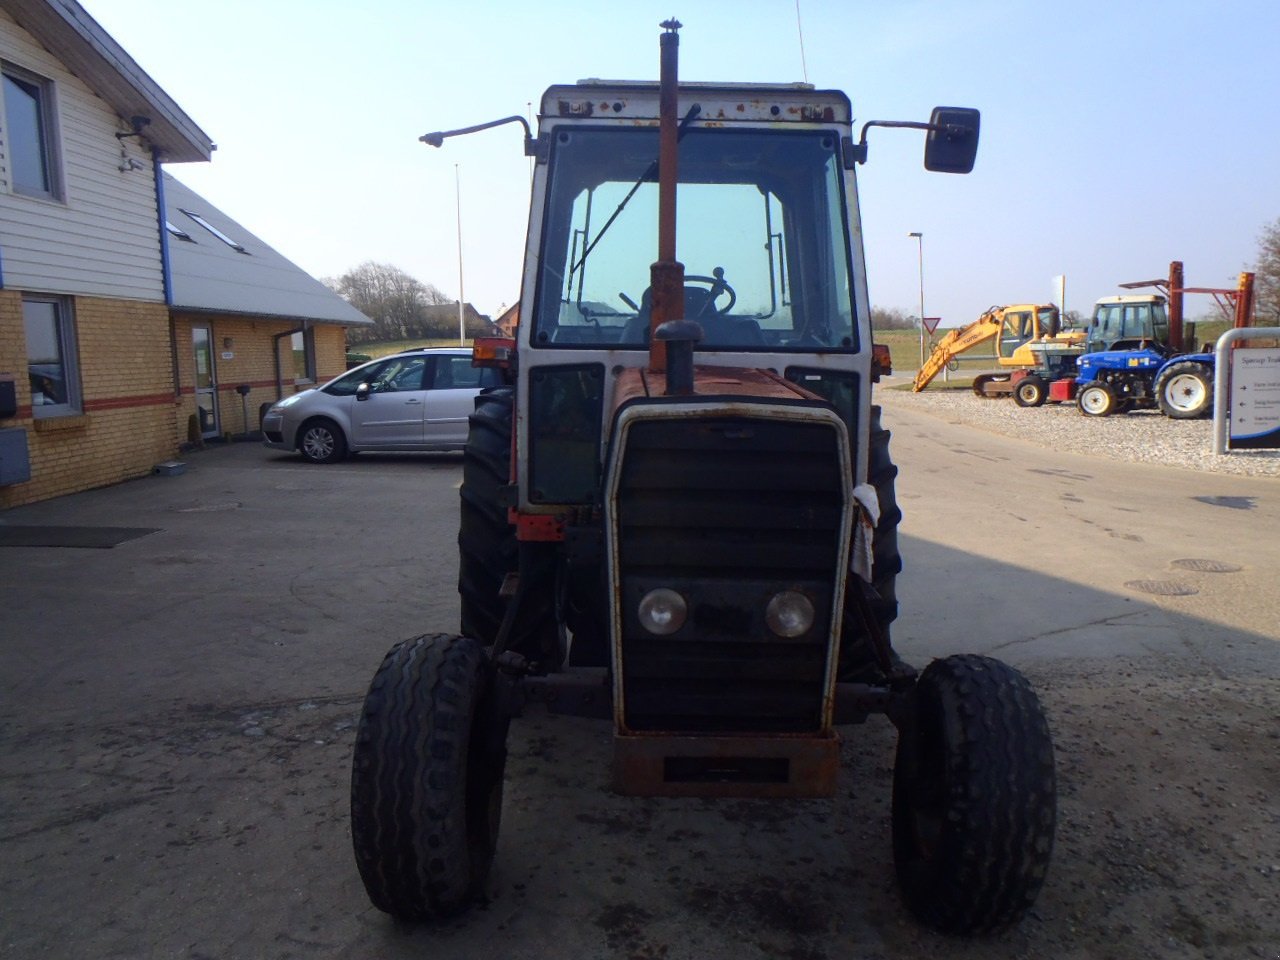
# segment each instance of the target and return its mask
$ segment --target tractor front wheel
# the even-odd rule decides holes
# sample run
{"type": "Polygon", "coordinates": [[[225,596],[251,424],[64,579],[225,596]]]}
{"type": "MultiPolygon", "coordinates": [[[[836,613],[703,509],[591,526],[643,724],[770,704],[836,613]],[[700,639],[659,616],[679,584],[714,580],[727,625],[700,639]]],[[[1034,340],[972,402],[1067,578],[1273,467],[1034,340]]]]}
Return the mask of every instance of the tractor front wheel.
{"type": "Polygon", "coordinates": [[[1013,394],[1016,404],[1021,407],[1039,407],[1047,401],[1047,384],[1043,378],[1033,375],[1029,375],[1019,380],[1014,388],[1013,394]]]}
{"type": "Polygon", "coordinates": [[[1019,672],[996,659],[962,654],[934,661],[923,671],[913,692],[911,707],[900,731],[894,774],[892,826],[896,873],[906,905],[919,919],[942,932],[965,935],[994,932],[1016,923],[1033,903],[1045,877],[1052,849],[1056,817],[1056,786],[1052,742],[1046,718],[1031,686],[1019,672]]]}
{"type": "Polygon", "coordinates": [[[479,642],[465,637],[432,634],[405,641],[392,648],[375,675],[365,700],[354,750],[351,787],[351,829],[356,862],[370,900],[379,909],[404,920],[441,919],[462,911],[482,890],[493,859],[500,823],[508,719],[496,702],[492,673],[479,642]]]}
{"type": "Polygon", "coordinates": [[[1094,381],[1079,388],[1077,395],[1077,404],[1081,413],[1093,417],[1102,417],[1109,416],[1118,409],[1117,399],[1112,389],[1105,383],[1094,381]]]}

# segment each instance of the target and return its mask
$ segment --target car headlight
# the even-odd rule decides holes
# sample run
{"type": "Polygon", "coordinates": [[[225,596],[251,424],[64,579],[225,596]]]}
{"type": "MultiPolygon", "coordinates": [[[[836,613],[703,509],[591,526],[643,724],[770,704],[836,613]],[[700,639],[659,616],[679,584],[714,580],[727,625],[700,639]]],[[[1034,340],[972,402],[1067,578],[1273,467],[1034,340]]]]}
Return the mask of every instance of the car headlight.
{"type": "Polygon", "coordinates": [[[779,593],[772,597],[766,608],[765,615],[766,622],[770,630],[779,637],[792,638],[801,636],[810,630],[814,622],[815,613],[813,604],[807,596],[796,591],[787,590],[779,593]]]}
{"type": "Polygon", "coordinates": [[[687,617],[688,607],[684,598],[677,592],[668,588],[657,588],[645,594],[638,607],[638,618],[642,626],[650,633],[661,636],[673,634],[683,626],[687,617]]]}

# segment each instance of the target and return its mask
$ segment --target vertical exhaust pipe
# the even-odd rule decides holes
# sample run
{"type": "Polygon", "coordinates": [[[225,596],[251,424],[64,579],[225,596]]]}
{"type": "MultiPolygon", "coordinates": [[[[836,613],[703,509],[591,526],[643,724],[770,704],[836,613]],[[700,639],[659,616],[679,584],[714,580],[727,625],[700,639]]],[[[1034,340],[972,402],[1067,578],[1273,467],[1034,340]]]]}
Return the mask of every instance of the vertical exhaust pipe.
{"type": "Polygon", "coordinates": [[[700,326],[684,323],[684,266],[676,258],[676,204],[678,173],[678,86],[679,22],[673,19],[661,23],[664,30],[660,37],[659,141],[658,258],[651,266],[651,307],[649,349],[649,367],[652,372],[666,374],[668,394],[689,394],[693,388],[692,346],[701,334],[700,326]]]}
{"type": "Polygon", "coordinates": [[[1174,260],[1170,265],[1168,285],[1169,305],[1169,347],[1172,353],[1182,353],[1184,345],[1184,283],[1183,262],[1174,260]]]}

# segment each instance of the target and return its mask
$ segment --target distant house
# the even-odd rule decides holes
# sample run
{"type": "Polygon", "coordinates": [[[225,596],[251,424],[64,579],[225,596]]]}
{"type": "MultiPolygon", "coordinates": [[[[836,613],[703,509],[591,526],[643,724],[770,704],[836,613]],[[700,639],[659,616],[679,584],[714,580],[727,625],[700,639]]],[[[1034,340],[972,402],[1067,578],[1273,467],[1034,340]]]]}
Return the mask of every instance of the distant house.
{"type": "Polygon", "coordinates": [[[166,172],[162,178],[171,286],[171,307],[180,429],[188,440],[256,431],[258,407],[345,371],[346,328],[370,325],[373,321],[166,172]]]}
{"type": "MultiPolygon", "coordinates": [[[[451,303],[427,305],[423,310],[424,319],[432,329],[448,329],[455,332],[459,327],[459,316],[458,303],[455,301],[451,303]]],[[[492,322],[489,316],[482,314],[469,302],[464,302],[463,307],[463,322],[466,336],[487,335],[492,328],[492,322]]]]}
{"type": "Polygon", "coordinates": [[[296,384],[342,371],[342,329],[365,319],[296,268],[161,171],[161,163],[208,161],[215,144],[74,0],[0,0],[0,408],[0,509],[141,476],[174,454],[190,434],[192,416],[200,436],[255,428],[243,405],[226,403],[241,383],[249,385],[245,405],[294,391],[296,384]],[[220,232],[244,248],[243,254],[217,236],[220,232]],[[177,238],[165,221],[190,239],[177,238]]]}
{"type": "Polygon", "coordinates": [[[519,302],[517,301],[501,313],[494,323],[498,335],[506,337],[514,338],[519,320],[519,302]]]}

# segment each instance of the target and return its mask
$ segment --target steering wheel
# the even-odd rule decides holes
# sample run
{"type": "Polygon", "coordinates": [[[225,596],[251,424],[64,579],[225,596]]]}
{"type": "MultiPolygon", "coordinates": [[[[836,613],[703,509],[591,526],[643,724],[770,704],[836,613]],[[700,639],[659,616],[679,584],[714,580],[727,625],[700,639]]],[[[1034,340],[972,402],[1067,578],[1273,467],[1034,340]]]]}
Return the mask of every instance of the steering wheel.
{"type": "MultiPolygon", "coordinates": [[[[729,313],[737,302],[736,292],[724,279],[724,271],[722,267],[714,267],[713,276],[695,275],[686,275],[684,279],[685,283],[702,283],[708,286],[702,306],[692,315],[686,315],[685,319],[698,319],[710,310],[712,315],[724,315],[729,313]],[[716,307],[715,303],[723,294],[728,296],[728,302],[722,307],[716,307]]],[[[686,295],[686,308],[689,303],[686,295]]]]}
{"type": "MultiPolygon", "coordinates": [[[[722,267],[715,267],[712,276],[698,275],[685,275],[684,280],[685,284],[696,283],[708,285],[706,291],[685,289],[685,320],[695,320],[708,315],[721,316],[729,313],[737,303],[736,291],[724,280],[724,271],[722,267]],[[690,292],[701,294],[701,304],[694,309],[690,309],[690,292]],[[716,307],[715,302],[722,296],[728,296],[728,302],[722,307],[716,307]]],[[[652,306],[652,288],[646,288],[638,305],[628,297],[620,295],[622,299],[640,315],[647,315],[652,306]]]]}

